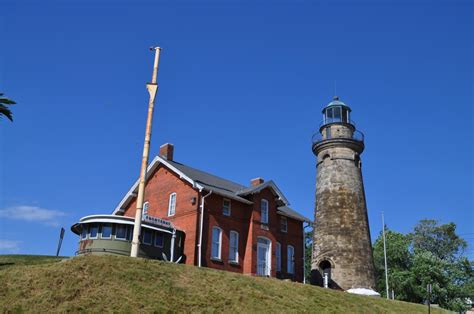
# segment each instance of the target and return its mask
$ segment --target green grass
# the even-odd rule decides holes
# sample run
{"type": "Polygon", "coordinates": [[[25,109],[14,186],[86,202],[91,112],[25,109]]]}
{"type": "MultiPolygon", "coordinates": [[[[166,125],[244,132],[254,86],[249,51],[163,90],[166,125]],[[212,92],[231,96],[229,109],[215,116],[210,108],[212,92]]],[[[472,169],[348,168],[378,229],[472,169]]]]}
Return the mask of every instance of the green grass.
{"type": "MultiPolygon", "coordinates": [[[[192,266],[171,264],[158,261],[114,256],[98,256],[78,257],[59,262],[57,258],[46,257],[0,256],[0,263],[7,261],[16,263],[7,267],[0,267],[0,310],[7,312],[95,312],[227,312],[249,313],[258,312],[298,313],[302,312],[351,313],[427,313],[425,306],[370,297],[359,296],[312,286],[266,278],[259,278],[192,266]]],[[[439,309],[432,313],[441,313],[439,309]]]]}
{"type": "Polygon", "coordinates": [[[35,265],[40,264],[49,263],[62,260],[64,257],[49,256],[45,255],[44,256],[32,255],[0,255],[0,269],[11,266],[18,265],[35,265]]]}

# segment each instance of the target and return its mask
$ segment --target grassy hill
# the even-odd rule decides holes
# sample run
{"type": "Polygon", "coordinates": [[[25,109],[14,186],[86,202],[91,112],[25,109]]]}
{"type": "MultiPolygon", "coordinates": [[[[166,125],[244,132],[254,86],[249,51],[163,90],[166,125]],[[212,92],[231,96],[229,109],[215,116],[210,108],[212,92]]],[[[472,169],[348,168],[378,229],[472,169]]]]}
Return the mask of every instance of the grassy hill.
{"type": "MultiPolygon", "coordinates": [[[[359,313],[426,313],[426,306],[376,298],[353,295],[312,286],[266,278],[258,278],[226,272],[184,265],[179,265],[150,260],[111,256],[102,257],[94,256],[65,259],[52,257],[16,256],[0,256],[0,310],[8,312],[63,312],[67,311],[164,312],[307,312],[359,313]]],[[[432,313],[441,313],[440,309],[432,313]]]]}

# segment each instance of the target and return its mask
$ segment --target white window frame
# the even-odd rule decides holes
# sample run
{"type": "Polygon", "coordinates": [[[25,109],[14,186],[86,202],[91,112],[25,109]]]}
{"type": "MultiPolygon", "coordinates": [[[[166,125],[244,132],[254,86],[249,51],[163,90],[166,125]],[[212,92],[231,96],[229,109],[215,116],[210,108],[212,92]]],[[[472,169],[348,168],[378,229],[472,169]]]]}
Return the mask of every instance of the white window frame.
{"type": "Polygon", "coordinates": [[[145,216],[148,216],[149,203],[147,200],[144,204],[143,202],[142,213],[142,218],[143,220],[145,216]]]}
{"type": "Polygon", "coordinates": [[[292,245],[288,245],[287,248],[287,273],[292,274],[294,274],[295,263],[294,261],[295,251],[293,246],[292,245]],[[291,252],[292,254],[290,259],[290,247],[291,248],[291,252]]]}
{"type": "Polygon", "coordinates": [[[280,230],[283,232],[287,233],[288,231],[288,221],[287,217],[283,216],[280,216],[280,230]],[[284,225],[284,229],[283,227],[284,225]]]}
{"type": "Polygon", "coordinates": [[[100,234],[102,239],[111,239],[112,237],[113,229],[113,225],[108,223],[104,223],[103,225],[102,223],[100,230],[100,234]],[[106,226],[110,226],[111,229],[110,234],[108,237],[104,237],[103,234],[103,228],[106,226]]]}
{"type": "Polygon", "coordinates": [[[277,241],[275,247],[276,253],[276,270],[277,272],[281,272],[282,269],[281,264],[282,266],[281,259],[281,244],[278,242],[277,241]]]}
{"type": "Polygon", "coordinates": [[[272,242],[269,238],[262,236],[258,236],[257,239],[257,270],[256,272],[258,276],[258,250],[259,246],[265,246],[267,249],[267,254],[266,258],[267,260],[267,264],[264,272],[265,272],[264,276],[266,276],[271,277],[272,269],[272,242]],[[259,242],[261,241],[258,240],[264,240],[262,241],[266,243],[264,244],[259,242]]]}
{"type": "Polygon", "coordinates": [[[223,199],[223,208],[222,212],[224,216],[231,216],[231,200],[227,199],[223,199]],[[224,203],[228,202],[228,213],[226,213],[225,208],[226,208],[224,204],[226,204],[224,203]]]}
{"type": "Polygon", "coordinates": [[[211,240],[211,259],[217,260],[221,260],[222,254],[221,256],[222,246],[222,230],[220,227],[214,226],[212,227],[211,240]],[[214,230],[216,230],[219,232],[218,247],[218,256],[214,256],[213,252],[214,244],[214,230]]]}
{"type": "Polygon", "coordinates": [[[163,248],[164,240],[164,234],[160,232],[155,232],[155,237],[154,235],[153,243],[155,247],[163,248]],[[157,245],[156,241],[160,236],[162,240],[162,241],[161,245],[157,245]]]}
{"type": "Polygon", "coordinates": [[[120,240],[127,240],[127,237],[128,229],[127,225],[117,224],[116,223],[115,230],[115,239],[120,240]],[[122,237],[118,237],[117,235],[118,231],[117,233],[119,227],[124,228],[125,231],[123,239],[122,237]]]}
{"type": "Polygon", "coordinates": [[[90,239],[98,239],[99,231],[99,227],[101,227],[97,224],[90,224],[88,231],[89,240],[90,239]],[[93,228],[90,228],[94,225],[97,226],[97,232],[95,237],[92,237],[91,234],[91,229],[93,228]]]}
{"type": "Polygon", "coordinates": [[[239,234],[237,231],[231,230],[229,234],[229,262],[235,263],[239,263],[239,234]],[[235,251],[233,251],[232,240],[232,235],[234,235],[235,239],[235,251]]]}
{"type": "Polygon", "coordinates": [[[169,197],[168,212],[168,216],[174,216],[176,211],[176,204],[177,196],[176,192],[172,192],[169,197]]]}
{"type": "Polygon", "coordinates": [[[154,244],[153,243],[153,232],[151,230],[143,229],[143,236],[142,238],[143,244],[150,245],[154,244]],[[148,232],[150,233],[150,242],[145,242],[145,233],[148,232]]]}
{"type": "Polygon", "coordinates": [[[269,218],[269,204],[268,200],[264,199],[261,199],[260,205],[260,209],[261,219],[260,218],[261,223],[268,224],[269,218]],[[263,211],[264,207],[263,204],[265,204],[265,206],[266,212],[264,216],[263,211]]]}
{"type": "Polygon", "coordinates": [[[85,224],[82,226],[83,228],[80,236],[80,240],[84,240],[88,238],[89,234],[88,225],[85,224]],[[84,233],[85,230],[85,237],[83,237],[84,233]]]}

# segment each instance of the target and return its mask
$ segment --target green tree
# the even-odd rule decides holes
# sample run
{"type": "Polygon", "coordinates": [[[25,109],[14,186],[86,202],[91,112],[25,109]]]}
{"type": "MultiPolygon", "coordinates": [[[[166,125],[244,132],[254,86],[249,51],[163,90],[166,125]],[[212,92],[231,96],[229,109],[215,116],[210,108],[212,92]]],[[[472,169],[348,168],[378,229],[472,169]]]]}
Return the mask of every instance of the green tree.
{"type": "MultiPolygon", "coordinates": [[[[455,233],[456,225],[452,223],[440,225],[435,220],[422,220],[415,227],[412,233],[406,235],[386,229],[387,259],[390,289],[394,289],[396,299],[420,303],[426,301],[427,295],[426,285],[432,284],[432,295],[431,302],[436,303],[444,308],[456,311],[464,311],[467,307],[466,298],[474,299],[474,275],[472,263],[462,254],[467,246],[466,242],[455,233]]],[[[373,250],[376,273],[378,279],[377,284],[378,289],[385,297],[385,282],[383,252],[383,240],[381,234],[374,243],[373,250]]]]}
{"type": "Polygon", "coordinates": [[[308,230],[310,231],[305,231],[305,253],[304,251],[305,257],[305,266],[304,264],[305,270],[305,275],[306,283],[310,283],[311,275],[311,266],[312,252],[313,234],[313,230],[308,230]]]}
{"type": "Polygon", "coordinates": [[[3,93],[0,93],[0,116],[2,116],[2,115],[6,117],[11,121],[13,121],[13,118],[11,110],[6,106],[12,105],[17,103],[10,99],[6,97],[5,97],[3,93]]]}

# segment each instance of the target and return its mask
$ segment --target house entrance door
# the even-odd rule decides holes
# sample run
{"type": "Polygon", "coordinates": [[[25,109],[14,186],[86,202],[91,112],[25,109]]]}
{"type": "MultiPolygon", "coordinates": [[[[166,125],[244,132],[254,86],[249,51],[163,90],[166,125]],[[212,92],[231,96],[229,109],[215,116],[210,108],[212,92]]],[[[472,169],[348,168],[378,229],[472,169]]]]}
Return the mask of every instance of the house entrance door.
{"type": "Polygon", "coordinates": [[[271,248],[270,242],[269,240],[265,238],[259,237],[257,241],[257,275],[260,276],[270,276],[271,272],[271,251],[270,246],[271,248]]]}

